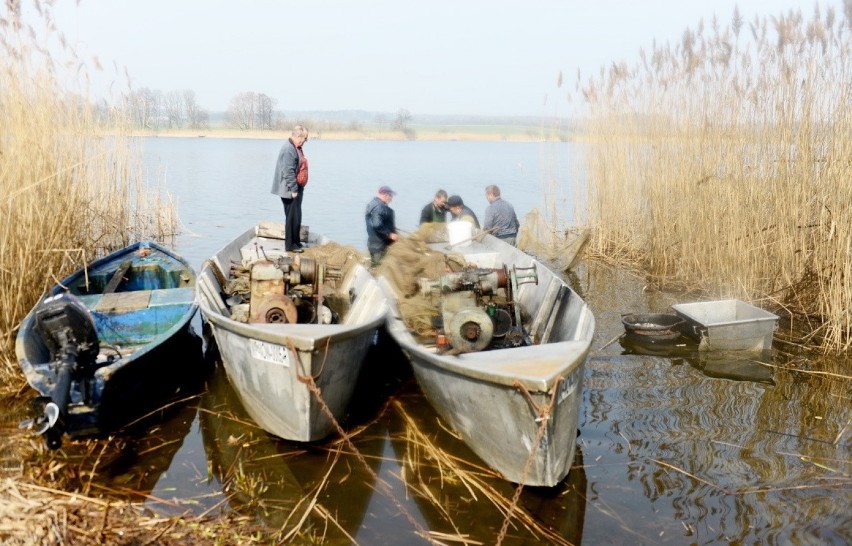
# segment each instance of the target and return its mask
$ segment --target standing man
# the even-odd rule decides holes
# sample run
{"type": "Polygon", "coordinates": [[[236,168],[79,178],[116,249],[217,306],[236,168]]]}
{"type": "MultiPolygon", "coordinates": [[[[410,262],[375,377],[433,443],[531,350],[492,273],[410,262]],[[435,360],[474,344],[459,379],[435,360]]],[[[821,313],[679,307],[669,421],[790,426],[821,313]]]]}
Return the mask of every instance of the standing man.
{"type": "Polygon", "coordinates": [[[488,185],[485,190],[485,196],[489,203],[485,211],[483,229],[487,230],[493,229],[492,234],[496,237],[501,239],[511,245],[515,246],[519,227],[519,223],[512,205],[506,201],[502,199],[499,187],[495,185],[488,185]]]}
{"type": "Polygon", "coordinates": [[[420,219],[420,224],[431,222],[437,222],[442,223],[446,222],[447,203],[448,195],[446,191],[440,188],[436,193],[432,202],[428,204],[422,209],[420,219]]]}
{"type": "Polygon", "coordinates": [[[302,210],[301,210],[304,188],[308,181],[308,162],[302,150],[304,143],[308,141],[308,130],[301,125],[296,125],[293,129],[290,137],[280,150],[275,169],[273,184],[271,192],[281,197],[285,213],[285,249],[289,252],[299,253],[303,252],[300,237],[302,210]]]}
{"type": "Polygon", "coordinates": [[[388,206],[396,192],[387,186],[380,186],[377,195],[367,205],[365,214],[366,226],[368,237],[368,249],[370,253],[372,266],[376,266],[380,263],[386,253],[388,246],[398,239],[395,226],[395,215],[393,210],[388,206]]]}
{"type": "Polygon", "coordinates": [[[480,225],[474,212],[468,207],[464,203],[461,197],[457,195],[453,195],[448,198],[447,205],[453,221],[458,220],[463,220],[471,222],[475,228],[479,229],[480,225]]]}

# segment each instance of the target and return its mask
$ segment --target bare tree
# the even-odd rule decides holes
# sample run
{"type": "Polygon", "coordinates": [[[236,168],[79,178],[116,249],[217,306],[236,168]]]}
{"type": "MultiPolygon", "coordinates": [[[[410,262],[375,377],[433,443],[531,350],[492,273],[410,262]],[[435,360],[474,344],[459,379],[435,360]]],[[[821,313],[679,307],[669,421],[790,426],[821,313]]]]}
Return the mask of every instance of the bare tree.
{"type": "Polygon", "coordinates": [[[270,130],[278,128],[280,114],[275,108],[277,101],[266,94],[254,92],[244,92],[231,99],[230,105],[226,113],[226,121],[234,127],[244,130],[256,129],[263,130],[270,130]]]}
{"type": "Polygon", "coordinates": [[[392,123],[392,129],[401,131],[405,135],[408,140],[416,140],[416,132],[409,125],[413,118],[412,114],[406,109],[400,109],[397,113],[392,123]]]}
{"type": "Polygon", "coordinates": [[[257,93],[253,92],[244,92],[232,98],[228,109],[226,112],[226,120],[232,126],[242,130],[249,130],[254,128],[257,117],[257,113],[256,109],[257,103],[257,93]]]}
{"type": "Polygon", "coordinates": [[[184,119],[183,107],[184,103],[181,93],[177,91],[171,91],[165,95],[163,103],[165,116],[168,128],[179,128],[183,125],[184,119]]]}
{"type": "Polygon", "coordinates": [[[377,126],[380,131],[385,130],[387,123],[387,118],[385,114],[379,113],[374,116],[374,122],[377,126]]]}
{"type": "Polygon", "coordinates": [[[278,115],[275,109],[277,101],[265,94],[261,94],[257,95],[258,103],[257,113],[258,115],[257,124],[257,128],[264,130],[271,130],[275,128],[277,124],[277,117],[278,115]]]}
{"type": "Polygon", "coordinates": [[[160,116],[161,92],[152,90],[148,88],[142,88],[135,91],[131,91],[126,98],[126,106],[133,124],[139,128],[158,129],[160,124],[160,116]]]}
{"type": "Polygon", "coordinates": [[[195,92],[191,90],[185,90],[183,93],[183,107],[186,120],[189,128],[196,129],[209,128],[209,114],[206,110],[201,109],[197,102],[195,92]]]}

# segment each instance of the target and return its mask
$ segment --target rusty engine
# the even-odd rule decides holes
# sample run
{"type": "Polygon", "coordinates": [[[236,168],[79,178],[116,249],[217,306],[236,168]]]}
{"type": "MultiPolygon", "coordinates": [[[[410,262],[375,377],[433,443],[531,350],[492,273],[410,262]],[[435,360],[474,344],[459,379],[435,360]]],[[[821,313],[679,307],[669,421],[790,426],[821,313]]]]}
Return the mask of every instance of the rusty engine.
{"type": "Polygon", "coordinates": [[[309,323],[329,324],[338,322],[339,316],[324,302],[324,291],[327,281],[341,279],[341,270],[327,266],[311,258],[282,256],[275,259],[258,260],[251,264],[249,272],[250,286],[247,323],[280,323],[284,324],[309,323]]]}
{"type": "Polygon", "coordinates": [[[535,267],[526,268],[508,267],[504,264],[501,268],[473,268],[446,274],[434,280],[420,279],[420,294],[438,299],[440,312],[433,322],[439,327],[435,342],[439,350],[452,350],[456,352],[475,352],[490,348],[514,347],[530,343],[523,329],[520,305],[514,300],[520,284],[538,284],[538,279],[535,267]]]}

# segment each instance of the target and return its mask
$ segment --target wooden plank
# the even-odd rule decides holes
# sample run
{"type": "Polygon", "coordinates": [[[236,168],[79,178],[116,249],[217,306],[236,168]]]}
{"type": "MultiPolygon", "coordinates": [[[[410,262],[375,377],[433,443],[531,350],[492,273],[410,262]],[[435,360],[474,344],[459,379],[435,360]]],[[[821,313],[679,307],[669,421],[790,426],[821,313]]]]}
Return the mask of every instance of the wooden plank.
{"type": "Polygon", "coordinates": [[[141,291],[125,292],[106,294],[105,293],[94,310],[101,312],[120,312],[135,311],[148,308],[152,292],[153,291],[147,290],[141,291]]]}
{"type": "Polygon", "coordinates": [[[127,259],[121,263],[111,278],[104,290],[104,294],[109,294],[115,292],[123,280],[132,263],[132,259],[127,259]]]}

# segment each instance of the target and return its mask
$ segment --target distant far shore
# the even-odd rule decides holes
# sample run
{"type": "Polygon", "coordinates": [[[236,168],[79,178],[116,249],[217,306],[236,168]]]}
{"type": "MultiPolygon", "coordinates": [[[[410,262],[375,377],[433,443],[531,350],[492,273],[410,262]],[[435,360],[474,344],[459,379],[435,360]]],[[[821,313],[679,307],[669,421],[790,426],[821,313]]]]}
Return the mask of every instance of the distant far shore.
{"type": "MultiPolygon", "coordinates": [[[[339,130],[316,130],[310,132],[310,140],[362,140],[395,141],[415,140],[422,141],[485,141],[538,142],[551,140],[566,140],[564,135],[547,134],[540,128],[500,127],[472,130],[468,128],[436,127],[436,128],[413,129],[413,138],[408,137],[400,131],[361,131],[339,130]]],[[[284,140],[289,137],[289,131],[272,131],[221,129],[192,130],[188,129],[165,129],[156,131],[146,130],[133,130],[132,136],[149,137],[192,138],[260,139],[284,140]]]]}

